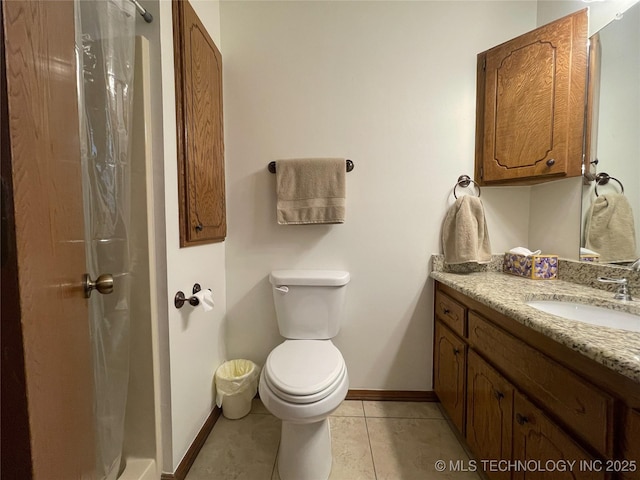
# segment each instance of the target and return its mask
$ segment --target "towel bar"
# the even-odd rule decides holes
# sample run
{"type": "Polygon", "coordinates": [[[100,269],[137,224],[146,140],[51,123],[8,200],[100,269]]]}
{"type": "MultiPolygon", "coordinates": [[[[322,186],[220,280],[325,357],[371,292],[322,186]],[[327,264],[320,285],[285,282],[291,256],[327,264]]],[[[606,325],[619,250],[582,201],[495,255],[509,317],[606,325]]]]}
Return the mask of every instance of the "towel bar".
{"type": "Polygon", "coordinates": [[[597,185],[606,185],[611,179],[618,183],[621,189],[621,194],[624,194],[624,186],[617,178],[609,176],[607,173],[603,172],[598,174],[597,174],[595,179],[596,183],[594,190],[596,197],[598,197],[597,185]]]}
{"type": "MultiPolygon", "coordinates": [[[[351,172],[354,168],[354,163],[352,160],[348,159],[346,161],[346,170],[347,172],[351,172]]],[[[268,171],[275,174],[276,172],[276,163],[275,161],[271,161],[268,165],[268,171]]]]}

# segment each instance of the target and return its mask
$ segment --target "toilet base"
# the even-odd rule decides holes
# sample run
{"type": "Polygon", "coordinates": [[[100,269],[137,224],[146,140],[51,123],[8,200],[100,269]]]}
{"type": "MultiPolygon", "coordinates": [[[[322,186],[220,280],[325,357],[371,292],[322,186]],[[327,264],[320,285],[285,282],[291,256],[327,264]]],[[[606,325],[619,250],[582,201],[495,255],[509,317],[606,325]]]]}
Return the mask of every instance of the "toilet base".
{"type": "Polygon", "coordinates": [[[278,469],[281,480],[326,480],[330,476],[332,461],[331,440],[329,418],[317,422],[311,423],[295,423],[286,421],[282,421],[282,429],[278,460],[278,469]]]}

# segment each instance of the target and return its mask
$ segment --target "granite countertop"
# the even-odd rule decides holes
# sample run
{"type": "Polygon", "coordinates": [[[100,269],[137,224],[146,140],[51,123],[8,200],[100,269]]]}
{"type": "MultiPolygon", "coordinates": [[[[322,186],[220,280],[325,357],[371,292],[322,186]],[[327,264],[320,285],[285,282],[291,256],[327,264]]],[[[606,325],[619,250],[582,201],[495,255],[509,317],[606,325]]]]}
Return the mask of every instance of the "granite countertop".
{"type": "MultiPolygon", "coordinates": [[[[429,276],[434,279],[496,310],[570,348],[635,381],[640,383],[640,333],[592,325],[570,320],[540,311],[524,303],[534,299],[554,300],[572,300],[627,311],[640,315],[640,301],[625,302],[614,300],[611,292],[563,280],[532,280],[488,269],[479,272],[453,273],[440,270],[440,263],[434,260],[434,269],[429,276]]],[[[640,297],[640,292],[635,291],[636,297],[640,297]]],[[[559,275],[562,277],[562,266],[559,275]]]]}

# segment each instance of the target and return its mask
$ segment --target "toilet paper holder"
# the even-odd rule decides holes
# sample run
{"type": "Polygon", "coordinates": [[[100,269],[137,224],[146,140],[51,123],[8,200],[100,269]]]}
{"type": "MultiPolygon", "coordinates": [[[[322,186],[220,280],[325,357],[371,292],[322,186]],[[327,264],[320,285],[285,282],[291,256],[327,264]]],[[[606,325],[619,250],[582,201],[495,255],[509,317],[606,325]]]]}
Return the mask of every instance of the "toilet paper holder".
{"type": "Polygon", "coordinates": [[[177,292],[174,298],[174,306],[178,309],[182,308],[182,307],[186,301],[192,306],[198,306],[200,302],[198,298],[194,295],[201,291],[201,286],[197,283],[195,283],[192,290],[192,296],[187,298],[181,290],[177,292]]]}

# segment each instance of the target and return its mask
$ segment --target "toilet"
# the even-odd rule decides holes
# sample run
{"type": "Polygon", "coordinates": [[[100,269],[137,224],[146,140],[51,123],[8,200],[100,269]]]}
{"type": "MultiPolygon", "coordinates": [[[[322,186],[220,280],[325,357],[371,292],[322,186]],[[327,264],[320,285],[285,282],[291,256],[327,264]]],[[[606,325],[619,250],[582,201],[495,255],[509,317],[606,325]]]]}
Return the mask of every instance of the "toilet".
{"type": "Polygon", "coordinates": [[[330,475],[332,460],[330,428],[328,416],[335,411],[346,397],[349,386],[347,370],[343,357],[331,340],[339,332],[346,294],[346,286],[351,278],[348,272],[332,270],[277,270],[270,274],[279,331],[286,340],[270,352],[261,373],[259,385],[259,394],[264,405],[271,413],[282,421],[282,428],[278,459],[278,469],[281,480],[326,480],[330,475]]]}

